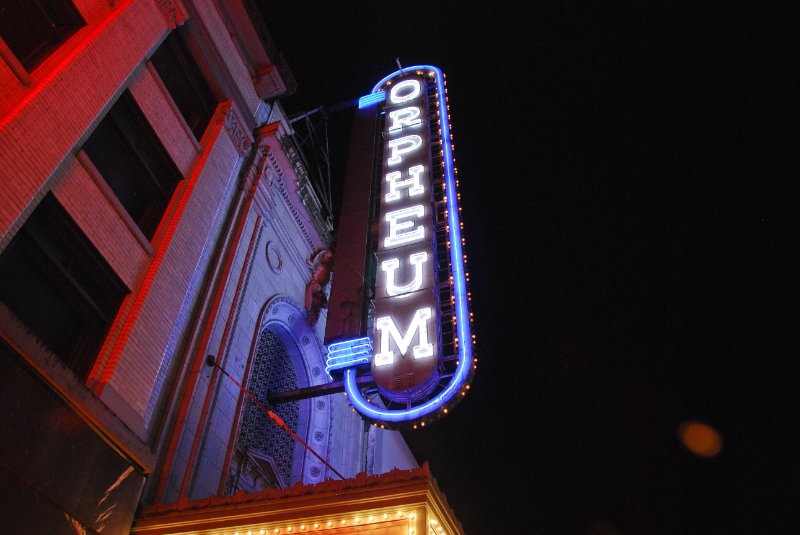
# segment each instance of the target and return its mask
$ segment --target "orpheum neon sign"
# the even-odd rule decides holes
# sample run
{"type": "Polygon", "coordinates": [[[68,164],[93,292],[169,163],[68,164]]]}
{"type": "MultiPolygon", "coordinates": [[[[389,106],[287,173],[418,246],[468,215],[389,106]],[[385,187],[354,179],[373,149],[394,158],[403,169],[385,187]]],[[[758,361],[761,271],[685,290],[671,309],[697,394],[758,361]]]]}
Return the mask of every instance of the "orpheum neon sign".
{"type": "Polygon", "coordinates": [[[467,277],[462,246],[457,187],[444,76],[440,69],[430,66],[415,66],[396,71],[378,82],[370,94],[358,101],[360,109],[375,105],[383,124],[377,153],[381,159],[377,225],[378,233],[374,256],[377,262],[371,336],[329,345],[328,373],[342,372],[346,392],[355,409],[378,425],[421,424],[442,416],[466,394],[475,364],[472,351],[471,316],[468,309],[467,277]],[[357,385],[358,371],[369,365],[380,399],[368,399],[357,385]]]}

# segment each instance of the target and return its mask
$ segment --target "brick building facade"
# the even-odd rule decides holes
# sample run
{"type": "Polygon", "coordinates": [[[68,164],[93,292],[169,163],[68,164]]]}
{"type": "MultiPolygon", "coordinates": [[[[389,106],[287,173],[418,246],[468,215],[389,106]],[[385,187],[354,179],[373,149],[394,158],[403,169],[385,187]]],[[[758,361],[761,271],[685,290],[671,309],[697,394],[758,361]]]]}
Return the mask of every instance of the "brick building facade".
{"type": "MultiPolygon", "coordinates": [[[[315,267],[331,243],[331,221],[292,141],[292,128],[278,100],[295,89],[294,79],[266,30],[266,22],[251,0],[39,0],[6,2],[0,17],[0,185],[0,349],[4,370],[0,476],[6,525],[32,532],[126,532],[139,504],[169,503],[325,480],[331,474],[323,463],[264,419],[233,381],[205,363],[208,354],[235,379],[263,398],[270,391],[322,384],[328,380],[324,370],[325,310],[315,309],[307,295],[315,267]]],[[[294,430],[344,476],[415,467],[416,462],[398,433],[365,426],[341,394],[279,404],[276,410],[294,430]]]]}

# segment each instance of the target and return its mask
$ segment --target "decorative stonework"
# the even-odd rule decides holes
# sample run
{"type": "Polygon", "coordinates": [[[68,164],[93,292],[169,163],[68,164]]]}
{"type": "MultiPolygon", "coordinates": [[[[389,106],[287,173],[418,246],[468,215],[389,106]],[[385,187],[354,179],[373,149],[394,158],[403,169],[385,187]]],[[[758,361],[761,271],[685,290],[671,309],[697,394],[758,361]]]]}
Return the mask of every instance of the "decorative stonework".
{"type": "Polygon", "coordinates": [[[231,102],[224,118],[223,125],[231,140],[236,148],[239,155],[243,157],[249,149],[252,143],[250,137],[247,133],[247,129],[231,102]]]}
{"type": "Polygon", "coordinates": [[[304,206],[320,236],[324,242],[330,241],[330,235],[333,229],[331,221],[323,216],[323,207],[318,195],[315,191],[306,166],[297,149],[289,136],[279,136],[279,141],[283,150],[291,165],[297,178],[296,182],[297,194],[301,202],[304,206]]]}
{"type": "Polygon", "coordinates": [[[307,321],[311,326],[315,325],[319,318],[322,309],[327,308],[328,302],[327,286],[330,280],[334,257],[333,251],[324,247],[317,247],[311,254],[310,258],[305,261],[311,270],[311,276],[306,288],[306,295],[305,306],[307,313],[307,321]]]}
{"type": "Polygon", "coordinates": [[[283,269],[283,258],[279,246],[275,242],[271,241],[266,244],[266,257],[268,265],[273,272],[277,274],[283,269]]]}
{"type": "MultiPolygon", "coordinates": [[[[278,333],[292,356],[291,364],[299,381],[298,386],[311,386],[325,383],[328,379],[323,371],[325,350],[317,332],[311,329],[305,321],[305,312],[300,304],[284,294],[269,299],[265,306],[259,324],[259,332],[266,330],[278,333]],[[314,368],[318,368],[321,373],[314,375],[314,368]]],[[[325,457],[332,441],[332,435],[328,423],[333,413],[330,403],[316,403],[323,400],[310,400],[300,403],[300,428],[296,431],[307,443],[315,440],[314,432],[318,430],[323,432],[323,440],[315,443],[317,452],[325,457]]],[[[298,478],[306,482],[318,480],[311,477],[309,469],[316,463],[314,453],[303,451],[303,462],[295,458],[288,484],[293,484],[298,478]]],[[[288,387],[274,390],[279,392],[293,389],[288,387]]],[[[325,477],[326,471],[323,466],[320,477],[325,477]]]]}
{"type": "Polygon", "coordinates": [[[170,29],[174,29],[184,23],[189,18],[186,10],[180,0],[155,0],[155,3],[162,13],[170,29]]]}
{"type": "MultiPolygon", "coordinates": [[[[298,385],[297,376],[286,347],[277,334],[265,328],[260,335],[254,359],[253,369],[248,382],[248,390],[262,403],[267,402],[269,393],[296,389],[298,385]]],[[[290,481],[291,477],[295,443],[291,436],[275,425],[267,416],[259,406],[254,403],[248,403],[239,436],[239,446],[247,446],[270,456],[274,459],[276,469],[284,481],[290,481]]],[[[297,401],[278,404],[273,409],[293,431],[297,432],[299,419],[299,405],[297,401]]]]}
{"type": "Polygon", "coordinates": [[[270,151],[267,155],[267,160],[274,172],[275,181],[274,182],[285,204],[297,226],[300,230],[309,248],[313,249],[315,244],[311,234],[308,229],[306,223],[293,203],[288,189],[285,182],[283,171],[275,155],[270,151]]]}

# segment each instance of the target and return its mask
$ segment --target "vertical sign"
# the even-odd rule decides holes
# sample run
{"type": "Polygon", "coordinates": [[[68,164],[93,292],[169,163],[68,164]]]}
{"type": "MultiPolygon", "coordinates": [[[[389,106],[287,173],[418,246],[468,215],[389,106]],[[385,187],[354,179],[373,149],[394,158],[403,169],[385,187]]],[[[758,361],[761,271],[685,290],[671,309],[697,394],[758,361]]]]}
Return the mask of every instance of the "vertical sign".
{"type": "Polygon", "coordinates": [[[335,342],[328,347],[327,373],[341,375],[347,396],[357,411],[377,425],[395,427],[401,424],[422,425],[445,414],[466,395],[476,364],[472,352],[471,315],[468,309],[467,275],[462,245],[456,174],[453,155],[444,74],[437,67],[422,65],[398,70],[379,81],[370,94],[359,100],[359,109],[375,108],[375,116],[382,125],[377,142],[379,176],[375,177],[378,237],[374,252],[376,263],[372,330],[360,338],[335,342]],[[359,387],[358,375],[365,375],[368,369],[381,396],[367,398],[359,387]]]}
{"type": "Polygon", "coordinates": [[[376,291],[374,304],[375,326],[373,337],[374,356],[371,366],[372,375],[384,395],[396,401],[404,401],[425,395],[437,382],[438,338],[438,307],[434,290],[433,219],[430,168],[430,139],[426,82],[424,75],[412,73],[397,80],[387,88],[384,116],[381,186],[378,229],[376,291]]]}

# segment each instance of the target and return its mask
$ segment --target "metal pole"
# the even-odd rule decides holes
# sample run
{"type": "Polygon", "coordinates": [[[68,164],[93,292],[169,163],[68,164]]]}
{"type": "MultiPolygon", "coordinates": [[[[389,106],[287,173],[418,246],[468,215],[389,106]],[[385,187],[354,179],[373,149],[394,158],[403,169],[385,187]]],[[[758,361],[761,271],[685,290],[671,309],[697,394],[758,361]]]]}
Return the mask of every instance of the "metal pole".
{"type": "Polygon", "coordinates": [[[225,370],[217,364],[216,359],[213,355],[208,355],[206,359],[206,364],[211,367],[215,367],[231,380],[237,387],[259,406],[272,421],[291,435],[295,440],[299,442],[322,462],[337,476],[342,480],[346,479],[342,475],[304,441],[275,413],[266,405],[255,397],[225,370]]]}

